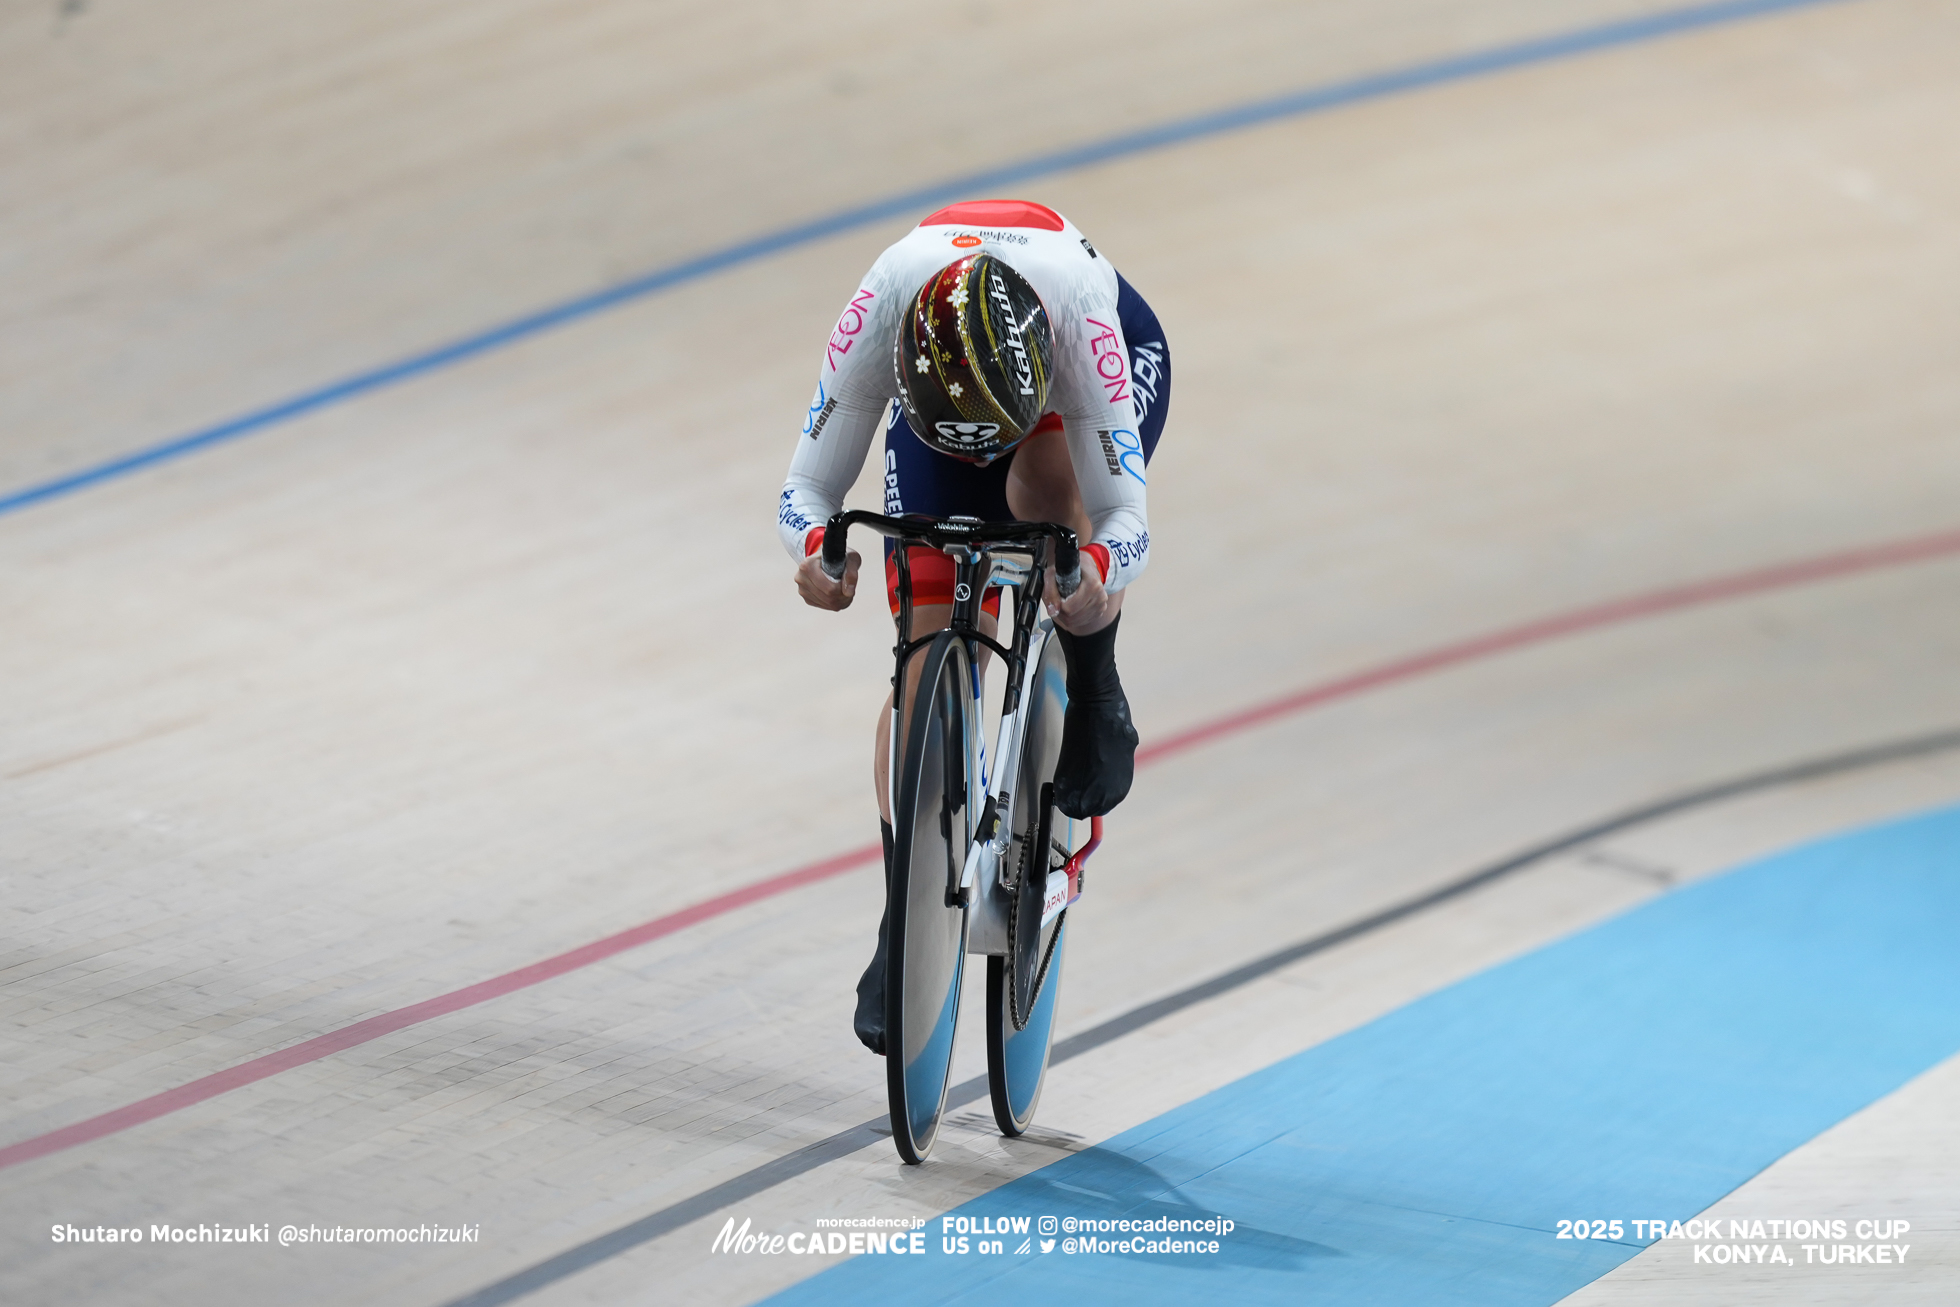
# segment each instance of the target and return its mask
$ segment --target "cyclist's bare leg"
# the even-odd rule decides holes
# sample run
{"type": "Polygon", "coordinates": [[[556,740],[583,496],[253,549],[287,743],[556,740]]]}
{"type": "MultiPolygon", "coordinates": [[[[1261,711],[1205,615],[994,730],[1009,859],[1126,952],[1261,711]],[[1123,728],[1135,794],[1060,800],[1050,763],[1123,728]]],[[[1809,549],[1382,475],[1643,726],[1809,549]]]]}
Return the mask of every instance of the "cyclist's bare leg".
{"type": "MultiPolygon", "coordinates": [[[[887,824],[891,823],[889,778],[892,697],[890,693],[878,712],[874,746],[874,783],[881,819],[887,824]]],[[[908,638],[915,640],[951,625],[952,605],[920,605],[913,608],[912,625],[908,638]]],[[[907,721],[917,690],[916,678],[908,670],[905,707],[907,721]]],[[[997,620],[983,609],[980,614],[980,627],[990,637],[997,636],[997,620]]],[[[990,652],[983,648],[980,653],[980,670],[984,671],[990,652]]]]}
{"type": "MultiPolygon", "coordinates": [[[[885,1053],[885,973],[889,933],[889,881],[887,908],[879,924],[876,951],[857,985],[857,1002],[853,1025],[860,1040],[875,1053],[885,1053]]],[[[878,714],[874,743],[874,784],[885,844],[886,872],[890,876],[893,834],[889,782],[892,697],[888,695],[878,714]]],[[[951,625],[952,605],[924,605],[913,608],[909,639],[926,637],[951,625]]],[[[927,651],[922,648],[915,657],[905,679],[905,709],[908,716],[916,699],[918,659],[927,651]]],[[[997,635],[997,620],[983,609],[979,615],[980,628],[991,638],[997,635]]],[[[983,648],[980,653],[980,670],[984,670],[989,653],[983,648]]]]}
{"type": "MultiPolygon", "coordinates": [[[[1063,431],[1047,431],[1029,437],[1016,447],[1005,488],[1008,505],[1017,520],[1053,522],[1071,527],[1083,543],[1092,539],[1093,529],[1080,498],[1075,472],[1063,431]]],[[[1087,635],[1103,629],[1120,614],[1124,594],[1120,592],[1099,605],[1099,612],[1086,623],[1063,623],[1076,634],[1087,635]]]]}
{"type": "Polygon", "coordinates": [[[1064,432],[1051,430],[1029,436],[1015,447],[1007,475],[1006,496],[1008,505],[1017,520],[1054,522],[1071,527],[1085,543],[1093,533],[1081,500],[1064,432]]]}

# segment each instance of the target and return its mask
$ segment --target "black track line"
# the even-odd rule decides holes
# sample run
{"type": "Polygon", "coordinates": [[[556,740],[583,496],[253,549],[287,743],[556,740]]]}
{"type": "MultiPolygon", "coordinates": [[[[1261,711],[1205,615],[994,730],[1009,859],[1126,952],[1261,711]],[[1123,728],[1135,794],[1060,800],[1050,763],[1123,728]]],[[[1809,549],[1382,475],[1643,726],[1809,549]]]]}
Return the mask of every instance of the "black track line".
{"type": "MultiPolygon", "coordinates": [[[[1602,820],[1531,847],[1386,909],[1262,956],[1232,970],[1140,1006],[1054,1043],[1050,1066],[1066,1062],[1192,1006],[1224,994],[1303,959],[1451,901],[1555,855],[1636,826],[1737,796],[1960,747],[1960,730],[1948,730],[1797,763],[1678,794],[1602,820]]],[[[882,1115],[819,1140],[449,1302],[442,1307],[493,1307],[516,1299],[890,1137],[887,1119],[882,1115]]],[[[985,1076],[978,1076],[949,1089],[947,1111],[977,1102],[989,1095],[985,1076]]]]}

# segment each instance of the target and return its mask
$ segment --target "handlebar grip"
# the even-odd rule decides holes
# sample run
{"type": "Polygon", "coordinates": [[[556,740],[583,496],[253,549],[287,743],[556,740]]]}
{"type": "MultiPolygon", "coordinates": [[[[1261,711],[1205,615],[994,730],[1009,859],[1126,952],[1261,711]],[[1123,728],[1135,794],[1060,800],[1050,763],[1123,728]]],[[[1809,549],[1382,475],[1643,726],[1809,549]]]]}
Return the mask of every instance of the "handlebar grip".
{"type": "Polygon", "coordinates": [[[1055,564],[1059,597],[1066,600],[1078,589],[1081,582],[1080,553],[1079,547],[1072,541],[1057,541],[1055,564]]]}
{"type": "Polygon", "coordinates": [[[822,570],[832,581],[842,581],[846,568],[848,528],[841,520],[841,513],[832,518],[826,527],[820,549],[822,570]]]}

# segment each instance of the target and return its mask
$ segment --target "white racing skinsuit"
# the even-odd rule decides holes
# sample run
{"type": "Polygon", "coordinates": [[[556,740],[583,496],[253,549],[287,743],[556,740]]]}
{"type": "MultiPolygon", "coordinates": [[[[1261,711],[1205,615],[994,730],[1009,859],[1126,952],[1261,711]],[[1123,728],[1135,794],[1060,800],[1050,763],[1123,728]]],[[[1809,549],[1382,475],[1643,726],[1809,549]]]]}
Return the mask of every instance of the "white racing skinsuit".
{"type": "MultiPolygon", "coordinates": [[[[1144,446],[1138,434],[1137,379],[1118,315],[1119,277],[1072,224],[1039,205],[985,201],[942,210],[882,253],[851,297],[826,343],[818,381],[779,502],[779,531],[786,550],[799,562],[816,548],[817,531],[841,506],[895,400],[894,343],[900,322],[920,286],[937,270],[965,255],[984,252],[1006,261],[1032,285],[1048,314],[1053,341],[1048,409],[1063,425],[1079,492],[1094,533],[1083,554],[1099,567],[1106,590],[1118,592],[1139,576],[1149,560],[1144,446]]],[[[888,489],[887,510],[900,506],[888,489]]]]}

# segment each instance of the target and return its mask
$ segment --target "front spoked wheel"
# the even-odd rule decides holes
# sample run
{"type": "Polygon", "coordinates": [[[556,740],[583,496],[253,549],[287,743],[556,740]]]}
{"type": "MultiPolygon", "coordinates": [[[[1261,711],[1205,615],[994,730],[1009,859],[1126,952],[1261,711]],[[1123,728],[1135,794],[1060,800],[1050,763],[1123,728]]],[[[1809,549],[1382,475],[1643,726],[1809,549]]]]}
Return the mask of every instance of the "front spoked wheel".
{"type": "Polygon", "coordinates": [[[906,1163],[922,1162],[933,1146],[944,1110],[956,1032],[966,940],[966,911],[959,884],[968,845],[975,758],[971,663],[963,641],[943,632],[914,663],[919,669],[918,690],[900,758],[894,806],[894,835],[886,993],[888,1094],[895,1146],[906,1163]]]}
{"type": "Polygon", "coordinates": [[[1058,763],[1067,702],[1065,658],[1059,641],[1050,636],[1042,646],[1024,705],[1027,716],[1017,781],[1023,801],[1017,804],[1009,856],[1014,870],[1008,910],[1008,954],[989,957],[987,986],[989,1079],[996,1122],[1005,1136],[1019,1137],[1032,1122],[1048,1065],[1063,953],[1067,895],[1062,892],[1059,909],[1051,896],[1050,872],[1067,859],[1070,822],[1052,806],[1053,779],[1058,763]]]}

